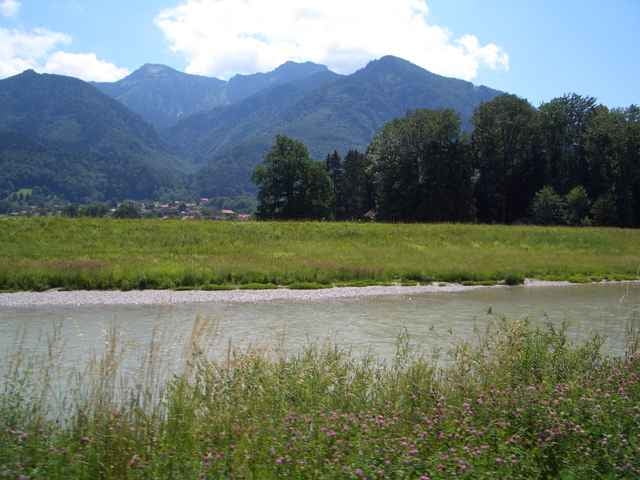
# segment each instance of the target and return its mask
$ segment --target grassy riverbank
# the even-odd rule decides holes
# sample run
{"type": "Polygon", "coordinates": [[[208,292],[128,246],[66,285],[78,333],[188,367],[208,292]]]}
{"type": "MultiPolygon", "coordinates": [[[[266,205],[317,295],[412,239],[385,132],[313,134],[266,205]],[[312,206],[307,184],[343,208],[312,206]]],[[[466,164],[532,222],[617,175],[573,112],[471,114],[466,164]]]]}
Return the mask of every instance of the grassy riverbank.
{"type": "Polygon", "coordinates": [[[552,280],[589,281],[605,279],[638,279],[640,264],[640,230],[592,228],[555,228],[522,226],[357,224],[351,223],[278,223],[182,222],[178,221],[39,218],[0,219],[0,290],[41,290],[51,288],[84,289],[217,288],[291,286],[299,288],[313,288],[318,286],[384,284],[389,282],[422,283],[434,281],[484,283],[505,281],[517,283],[526,277],[552,280]]]}
{"type": "Polygon", "coordinates": [[[4,359],[8,370],[0,389],[0,478],[41,479],[245,479],[295,478],[396,479],[550,479],[639,478],[640,472],[640,345],[638,336],[630,334],[627,355],[617,359],[600,354],[601,339],[594,339],[580,346],[571,346],[563,332],[551,329],[536,330],[524,323],[499,322],[476,346],[462,345],[453,352],[453,364],[441,370],[411,353],[407,339],[400,337],[395,362],[386,366],[372,358],[357,358],[332,346],[311,346],[295,356],[254,351],[228,355],[226,362],[207,361],[206,326],[197,321],[187,348],[185,370],[164,386],[156,382],[158,356],[150,349],[140,373],[128,373],[129,382],[120,379],[117,334],[109,337],[105,357],[61,394],[50,384],[56,376],[55,355],[38,361],[31,356],[4,359]]]}

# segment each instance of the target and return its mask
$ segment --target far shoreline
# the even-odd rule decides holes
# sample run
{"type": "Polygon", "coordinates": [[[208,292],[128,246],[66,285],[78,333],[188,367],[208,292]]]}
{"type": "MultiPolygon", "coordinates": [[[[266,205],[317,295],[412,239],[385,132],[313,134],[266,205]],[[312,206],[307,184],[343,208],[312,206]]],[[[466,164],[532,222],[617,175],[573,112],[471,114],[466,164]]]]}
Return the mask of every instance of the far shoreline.
{"type": "Polygon", "coordinates": [[[132,290],[128,291],[112,290],[77,290],[73,291],[51,290],[40,292],[23,292],[0,293],[0,308],[21,308],[54,306],[137,306],[174,305],[194,303],[258,303],[280,301],[309,302],[320,302],[326,300],[391,296],[462,293],[482,289],[511,288],[549,288],[589,286],[607,286],[640,285],[640,280],[602,281],[580,283],[531,279],[526,279],[522,285],[497,284],[493,285],[465,285],[458,283],[439,283],[411,286],[401,285],[333,287],[313,289],[292,289],[284,287],[258,290],[234,289],[213,291],[199,290],[132,290]]]}

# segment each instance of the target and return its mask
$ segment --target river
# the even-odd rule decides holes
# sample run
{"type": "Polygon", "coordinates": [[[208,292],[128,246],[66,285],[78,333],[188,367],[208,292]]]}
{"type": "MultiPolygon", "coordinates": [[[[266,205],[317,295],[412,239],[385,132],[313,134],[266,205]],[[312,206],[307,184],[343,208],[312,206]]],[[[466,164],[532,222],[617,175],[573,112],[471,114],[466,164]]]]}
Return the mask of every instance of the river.
{"type": "Polygon", "coordinates": [[[569,337],[578,343],[596,334],[606,337],[605,351],[617,355],[624,352],[627,329],[631,323],[640,324],[640,284],[612,284],[608,285],[589,285],[483,288],[468,290],[401,294],[406,290],[397,290],[398,294],[354,297],[326,297],[321,293],[301,292],[299,300],[292,298],[263,301],[237,301],[238,297],[231,301],[129,305],[30,305],[8,306],[0,301],[0,361],[19,349],[29,354],[42,354],[48,347],[45,338],[57,328],[61,339],[61,361],[66,366],[76,368],[104,349],[106,332],[116,331],[130,358],[148,348],[152,336],[170,364],[178,359],[197,317],[209,320],[207,348],[210,355],[221,358],[228,354],[229,344],[238,349],[253,347],[274,347],[291,353],[308,343],[329,341],[359,353],[368,352],[387,360],[393,356],[398,335],[405,329],[415,350],[436,359],[445,359],[452,346],[462,341],[475,341],[491,322],[503,316],[513,319],[528,319],[535,324],[567,325],[569,337]]]}

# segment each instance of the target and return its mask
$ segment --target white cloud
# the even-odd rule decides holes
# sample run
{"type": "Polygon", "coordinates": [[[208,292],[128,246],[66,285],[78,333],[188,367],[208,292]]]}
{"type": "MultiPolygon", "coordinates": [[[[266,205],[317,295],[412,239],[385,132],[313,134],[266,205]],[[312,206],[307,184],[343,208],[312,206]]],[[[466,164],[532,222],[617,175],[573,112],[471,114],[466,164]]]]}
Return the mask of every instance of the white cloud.
{"type": "Polygon", "coordinates": [[[89,81],[114,81],[126,76],[129,72],[106,61],[98,59],[94,53],[70,53],[60,50],[60,47],[71,44],[72,40],[69,35],[44,29],[36,29],[28,31],[0,28],[0,79],[20,73],[25,70],[30,69],[45,73],[54,73],[73,76],[89,81]]]}
{"type": "Polygon", "coordinates": [[[93,81],[111,82],[116,81],[128,75],[129,71],[123,68],[120,68],[113,64],[99,59],[94,53],[69,53],[61,51],[57,51],[48,58],[43,68],[44,72],[66,75],[93,81]]]}
{"type": "Polygon", "coordinates": [[[187,71],[191,73],[208,74],[226,78],[236,73],[250,73],[269,70],[288,60],[301,61],[309,60],[325,64],[339,73],[350,73],[366,64],[369,60],[389,54],[399,56],[439,74],[454,76],[470,80],[476,77],[480,68],[509,69],[509,57],[502,48],[492,43],[482,45],[477,37],[468,34],[456,39],[446,28],[429,23],[426,0],[183,0],[180,5],[160,12],[154,21],[167,38],[172,51],[184,55],[188,62],[187,71]]]}
{"type": "Polygon", "coordinates": [[[21,2],[18,0],[0,0],[0,15],[7,17],[11,17],[16,16],[21,6],[21,2]]]}
{"type": "Polygon", "coordinates": [[[12,30],[0,28],[0,77],[4,77],[16,74],[30,68],[39,69],[41,61],[54,49],[59,46],[68,44],[72,41],[68,35],[43,29],[37,29],[30,31],[12,30]]]}

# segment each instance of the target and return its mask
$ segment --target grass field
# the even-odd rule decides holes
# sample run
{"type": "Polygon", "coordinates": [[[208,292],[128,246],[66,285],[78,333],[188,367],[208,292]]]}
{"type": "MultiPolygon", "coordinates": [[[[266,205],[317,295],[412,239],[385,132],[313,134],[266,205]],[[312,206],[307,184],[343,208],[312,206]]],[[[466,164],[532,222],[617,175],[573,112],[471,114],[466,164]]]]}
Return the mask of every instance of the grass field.
{"type": "Polygon", "coordinates": [[[548,329],[536,330],[522,322],[498,321],[490,332],[476,345],[459,345],[450,367],[441,370],[410,351],[408,337],[400,336],[395,361],[385,366],[372,357],[359,358],[330,345],[311,345],[299,354],[288,356],[276,352],[252,351],[230,354],[224,362],[207,360],[206,326],[197,321],[187,348],[185,368],[166,384],[154,383],[158,357],[150,348],[140,372],[120,376],[118,334],[107,335],[105,357],[84,374],[80,372],[62,394],[50,385],[57,375],[55,345],[44,350],[43,359],[19,354],[7,358],[0,381],[0,478],[32,480],[223,479],[397,479],[424,480],[461,479],[574,479],[640,479],[640,338],[631,332],[625,357],[613,358],[600,354],[601,339],[595,338],[580,346],[571,345],[563,331],[548,329]]]}
{"type": "Polygon", "coordinates": [[[0,290],[41,290],[50,288],[93,289],[203,288],[208,289],[283,285],[302,288],[310,288],[334,285],[357,285],[443,281],[452,282],[489,283],[503,281],[517,283],[526,278],[579,281],[635,279],[640,276],[640,230],[592,228],[556,228],[521,226],[323,223],[238,223],[232,222],[39,218],[2,218],[0,222],[0,290]]]}

